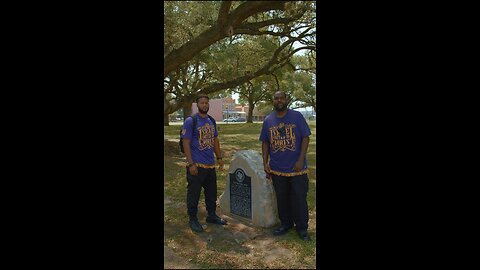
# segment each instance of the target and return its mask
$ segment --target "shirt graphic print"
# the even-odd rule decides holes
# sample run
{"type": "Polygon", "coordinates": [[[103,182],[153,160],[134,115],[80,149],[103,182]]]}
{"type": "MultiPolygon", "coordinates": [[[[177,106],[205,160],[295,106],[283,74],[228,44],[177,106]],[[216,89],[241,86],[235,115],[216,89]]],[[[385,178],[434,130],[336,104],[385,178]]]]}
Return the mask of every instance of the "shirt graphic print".
{"type": "Polygon", "coordinates": [[[295,134],[292,129],[297,126],[294,124],[286,124],[282,122],[279,125],[270,127],[269,129],[270,135],[271,141],[270,139],[271,149],[274,154],[278,151],[283,152],[287,150],[292,151],[296,151],[296,138],[295,134]]]}
{"type": "Polygon", "coordinates": [[[269,148],[269,164],[272,174],[280,175],[289,177],[297,175],[306,174],[308,166],[306,155],[304,158],[304,164],[301,171],[295,171],[294,168],[295,164],[299,159],[301,152],[301,145],[304,138],[310,136],[311,132],[305,119],[301,113],[290,109],[287,112],[283,117],[277,117],[276,112],[273,112],[264,119],[260,135],[259,140],[263,142],[268,142],[269,148]]]}
{"type": "Polygon", "coordinates": [[[215,163],[214,154],[214,138],[218,136],[218,133],[213,122],[209,117],[202,117],[196,114],[186,119],[182,128],[182,139],[190,139],[190,148],[192,157],[192,161],[198,166],[206,168],[213,168],[215,163]],[[193,128],[193,120],[194,116],[198,120],[194,131],[193,128]]]}
{"type": "Polygon", "coordinates": [[[208,123],[206,123],[205,126],[198,127],[197,129],[199,133],[198,142],[198,149],[201,150],[210,149],[214,147],[214,133],[215,129],[213,125],[211,125],[208,123]]]}

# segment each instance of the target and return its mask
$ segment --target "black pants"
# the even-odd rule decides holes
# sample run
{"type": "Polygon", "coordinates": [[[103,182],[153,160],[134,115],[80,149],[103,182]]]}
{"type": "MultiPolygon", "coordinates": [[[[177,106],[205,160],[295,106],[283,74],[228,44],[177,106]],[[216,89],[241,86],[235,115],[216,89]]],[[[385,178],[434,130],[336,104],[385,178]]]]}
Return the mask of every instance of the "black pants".
{"type": "Polygon", "coordinates": [[[198,174],[195,176],[191,175],[187,168],[187,212],[190,218],[197,218],[198,204],[202,187],[203,187],[207,212],[211,215],[215,214],[216,210],[217,189],[216,178],[216,173],[215,168],[208,169],[206,168],[197,167],[198,169],[198,174]]]}
{"type": "Polygon", "coordinates": [[[272,178],[277,200],[277,205],[279,216],[282,226],[292,227],[294,224],[297,231],[306,231],[308,228],[308,207],[306,198],[308,190],[308,178],[307,174],[289,177],[273,175],[272,173],[272,178]]]}

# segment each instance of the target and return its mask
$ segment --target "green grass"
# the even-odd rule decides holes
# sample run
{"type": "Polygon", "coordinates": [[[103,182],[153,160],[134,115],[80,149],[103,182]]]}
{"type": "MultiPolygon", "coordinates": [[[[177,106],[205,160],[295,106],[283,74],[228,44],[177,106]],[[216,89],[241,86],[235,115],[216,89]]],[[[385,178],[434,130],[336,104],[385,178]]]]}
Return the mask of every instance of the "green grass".
{"type": "MultiPolygon", "coordinates": [[[[224,156],[225,167],[224,171],[217,171],[217,195],[221,195],[225,188],[229,164],[231,163],[234,153],[239,150],[255,150],[261,153],[261,144],[259,140],[259,135],[262,127],[261,123],[222,124],[217,124],[219,131],[219,139],[222,152],[224,156]]],[[[176,228],[185,228],[188,220],[185,207],[186,197],[186,172],[183,166],[185,158],[177,153],[166,153],[164,161],[164,191],[165,197],[172,201],[172,205],[176,205],[176,207],[165,207],[165,219],[176,228]]],[[[315,213],[316,209],[316,163],[315,159],[316,131],[316,123],[312,121],[308,122],[311,132],[309,148],[307,152],[307,159],[309,170],[309,190],[307,196],[307,200],[310,214],[315,213]]],[[[315,232],[316,228],[309,228],[309,233],[313,241],[307,242],[301,241],[294,231],[289,232],[283,239],[279,240],[283,245],[299,254],[300,258],[313,256],[316,252],[315,245],[316,241],[315,232]]],[[[179,130],[181,126],[176,125],[164,127],[165,139],[178,142],[179,138],[179,130]]],[[[213,268],[218,267],[225,268],[234,268],[233,266],[227,265],[209,265],[201,262],[201,260],[193,260],[197,263],[200,263],[202,268],[213,268]]],[[[167,233],[164,239],[172,239],[176,241],[181,238],[181,234],[167,236],[167,233]]],[[[204,201],[204,195],[202,191],[199,203],[199,208],[205,208],[204,201]]],[[[215,256],[214,253],[208,256],[215,256]]]]}

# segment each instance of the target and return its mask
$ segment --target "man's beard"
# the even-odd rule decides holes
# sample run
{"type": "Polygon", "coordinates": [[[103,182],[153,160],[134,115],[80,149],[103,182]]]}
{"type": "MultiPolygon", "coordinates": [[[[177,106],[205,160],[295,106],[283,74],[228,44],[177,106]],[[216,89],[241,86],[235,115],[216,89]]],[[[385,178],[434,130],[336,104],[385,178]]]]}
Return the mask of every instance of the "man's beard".
{"type": "Polygon", "coordinates": [[[198,111],[203,114],[204,114],[208,113],[209,109],[208,107],[206,110],[204,110],[200,108],[198,108],[198,111]]]}
{"type": "Polygon", "coordinates": [[[281,112],[286,110],[287,108],[288,107],[284,104],[282,104],[281,108],[279,105],[281,104],[276,104],[278,105],[274,105],[274,107],[277,112],[281,112]]]}

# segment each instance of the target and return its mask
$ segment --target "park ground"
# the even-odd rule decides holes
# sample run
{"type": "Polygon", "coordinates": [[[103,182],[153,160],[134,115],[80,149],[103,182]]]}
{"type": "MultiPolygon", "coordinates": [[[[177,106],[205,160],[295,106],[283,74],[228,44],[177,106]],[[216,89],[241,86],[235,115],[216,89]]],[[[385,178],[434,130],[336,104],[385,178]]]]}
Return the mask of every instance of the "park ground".
{"type": "MultiPolygon", "coordinates": [[[[283,236],[272,236],[272,228],[265,229],[253,227],[225,215],[218,209],[218,214],[230,223],[226,226],[205,223],[206,213],[203,192],[200,199],[198,219],[205,228],[204,233],[195,233],[190,230],[186,210],[186,181],[184,164],[185,159],[178,149],[179,131],[180,125],[173,125],[164,127],[165,144],[164,173],[164,268],[169,269],[265,269],[271,268],[294,269],[314,269],[316,265],[316,168],[315,156],[316,136],[316,123],[312,121],[307,121],[311,130],[310,143],[307,155],[309,170],[309,190],[307,198],[309,207],[309,234],[312,240],[308,242],[301,241],[293,229],[283,236]]],[[[249,149],[261,152],[261,144],[258,139],[262,123],[237,123],[233,124],[219,123],[218,127],[220,144],[225,163],[225,171],[217,171],[217,179],[218,197],[223,193],[226,183],[228,168],[233,156],[236,151],[249,149]]]]}

